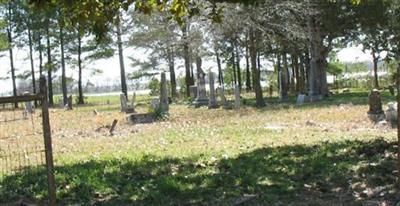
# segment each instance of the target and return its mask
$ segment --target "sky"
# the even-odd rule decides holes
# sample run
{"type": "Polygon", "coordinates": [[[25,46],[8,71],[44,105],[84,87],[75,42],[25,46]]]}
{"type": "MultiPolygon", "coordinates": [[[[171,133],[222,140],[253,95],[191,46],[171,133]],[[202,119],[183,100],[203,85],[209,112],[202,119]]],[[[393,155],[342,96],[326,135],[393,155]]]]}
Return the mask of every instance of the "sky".
{"type": "MultiPolygon", "coordinates": [[[[89,69],[83,72],[83,82],[85,83],[88,81],[96,85],[105,85],[114,82],[118,82],[120,78],[119,73],[119,59],[117,54],[112,57],[113,58],[99,60],[92,63],[88,68],[93,68],[101,70],[102,74],[92,75],[89,69]]],[[[356,47],[351,47],[343,49],[338,52],[338,59],[342,62],[358,62],[371,61],[370,55],[363,52],[361,46],[356,47]]],[[[26,70],[30,70],[30,65],[28,51],[23,49],[14,49],[14,55],[15,67],[17,70],[17,74],[19,74],[26,70]]],[[[128,56],[143,60],[147,58],[146,51],[130,48],[124,50],[126,72],[129,73],[136,69],[130,66],[131,62],[128,58],[128,56]]],[[[0,58],[0,77],[10,77],[9,71],[10,63],[8,52],[5,52],[0,58]]],[[[0,96],[7,94],[12,90],[12,83],[10,79],[6,80],[0,80],[0,96]]],[[[212,71],[216,72],[216,62],[212,57],[207,59],[203,60],[203,70],[207,71],[211,69],[212,71]]],[[[182,60],[177,60],[177,76],[184,76],[183,64],[182,60]]],[[[77,78],[77,70],[69,68],[67,64],[67,76],[77,78]]],[[[38,60],[35,58],[35,68],[38,69],[38,60]]],[[[55,74],[60,77],[60,70],[55,74]]]]}

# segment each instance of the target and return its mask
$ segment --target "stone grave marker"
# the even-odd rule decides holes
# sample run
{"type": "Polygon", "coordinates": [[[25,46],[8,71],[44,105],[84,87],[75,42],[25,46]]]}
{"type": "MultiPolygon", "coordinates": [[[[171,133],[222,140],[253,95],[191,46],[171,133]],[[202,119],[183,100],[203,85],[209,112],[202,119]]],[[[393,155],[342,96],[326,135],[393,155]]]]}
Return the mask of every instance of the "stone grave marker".
{"type": "Polygon", "coordinates": [[[392,102],[388,103],[388,109],[386,111],[386,120],[387,122],[393,124],[391,125],[395,125],[397,123],[398,119],[397,102],[392,102]]]}
{"type": "Polygon", "coordinates": [[[195,98],[197,98],[197,86],[193,85],[189,87],[190,95],[190,97],[195,98]]]}
{"type": "Polygon", "coordinates": [[[205,79],[205,74],[202,72],[201,71],[198,75],[197,88],[197,96],[194,102],[195,107],[197,108],[203,106],[207,106],[209,102],[209,101],[206,94],[205,79]]]}
{"type": "Polygon", "coordinates": [[[166,76],[164,72],[161,75],[160,92],[160,108],[163,113],[168,113],[169,109],[168,91],[167,86],[166,76]]]}
{"type": "Polygon", "coordinates": [[[305,94],[299,94],[297,98],[296,105],[299,106],[303,105],[306,101],[307,97],[305,94]]]}
{"type": "Polygon", "coordinates": [[[224,109],[228,109],[229,107],[227,100],[225,96],[224,89],[222,87],[218,87],[220,88],[217,88],[217,93],[220,98],[221,102],[221,106],[222,105],[224,109]]]}
{"type": "Polygon", "coordinates": [[[371,120],[375,122],[379,122],[380,121],[385,120],[385,114],[383,110],[382,109],[382,103],[380,93],[377,89],[373,89],[370,93],[369,98],[369,108],[368,115],[371,120]]]}
{"type": "Polygon", "coordinates": [[[71,94],[67,99],[67,105],[66,105],[68,110],[73,110],[73,98],[71,94]]]}
{"type": "Polygon", "coordinates": [[[210,93],[209,108],[211,109],[216,108],[218,107],[216,95],[215,88],[215,76],[213,72],[209,72],[209,81],[210,93]]]}
{"type": "Polygon", "coordinates": [[[159,98],[154,98],[152,99],[151,100],[150,105],[153,110],[157,110],[160,104],[159,98]]]}

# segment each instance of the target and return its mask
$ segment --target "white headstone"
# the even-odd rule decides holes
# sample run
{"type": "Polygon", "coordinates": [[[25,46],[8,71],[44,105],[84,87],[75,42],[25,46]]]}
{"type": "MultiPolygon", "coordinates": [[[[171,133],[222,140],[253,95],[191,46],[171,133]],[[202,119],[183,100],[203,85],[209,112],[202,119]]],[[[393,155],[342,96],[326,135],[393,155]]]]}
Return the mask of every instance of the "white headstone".
{"type": "Polygon", "coordinates": [[[209,108],[217,108],[218,106],[216,96],[214,83],[215,79],[214,73],[213,72],[209,72],[209,79],[210,95],[209,104],[209,108]]]}
{"type": "Polygon", "coordinates": [[[154,110],[158,109],[160,103],[159,98],[155,98],[151,99],[151,100],[150,104],[152,109],[154,110]]]}
{"type": "Polygon", "coordinates": [[[388,103],[388,109],[386,111],[386,118],[387,122],[393,123],[397,123],[398,119],[397,102],[392,102],[388,103]]]}
{"type": "Polygon", "coordinates": [[[168,91],[167,86],[166,76],[164,72],[161,75],[160,93],[160,108],[162,112],[167,113],[169,110],[168,91]]]}
{"type": "Polygon", "coordinates": [[[297,98],[296,106],[297,104],[299,106],[304,104],[305,103],[306,95],[304,94],[299,94],[297,98]]]}

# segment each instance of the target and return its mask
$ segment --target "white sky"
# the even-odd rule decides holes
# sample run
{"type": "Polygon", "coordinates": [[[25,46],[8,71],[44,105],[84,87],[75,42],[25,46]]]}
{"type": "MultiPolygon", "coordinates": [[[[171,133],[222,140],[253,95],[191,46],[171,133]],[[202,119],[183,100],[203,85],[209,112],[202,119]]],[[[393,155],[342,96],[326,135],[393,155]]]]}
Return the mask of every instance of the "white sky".
{"type": "MultiPolygon", "coordinates": [[[[89,79],[91,83],[98,84],[105,84],[114,82],[120,80],[119,71],[119,62],[118,55],[116,55],[109,59],[98,60],[92,64],[89,68],[94,68],[102,70],[104,72],[93,77],[89,71],[84,71],[83,76],[83,82],[86,83],[89,79]]],[[[339,61],[346,62],[354,62],[371,61],[370,55],[362,52],[362,47],[351,47],[341,50],[338,54],[339,61]]],[[[30,70],[30,64],[27,51],[23,49],[14,49],[14,57],[15,67],[17,70],[17,75],[26,70],[30,70]]],[[[131,62],[127,57],[130,56],[141,59],[145,59],[147,54],[142,50],[130,48],[124,50],[126,72],[129,73],[135,70],[130,66],[131,62]]],[[[0,57],[0,77],[6,77],[10,76],[9,72],[10,64],[8,52],[4,52],[2,57],[0,57]]],[[[12,84],[10,79],[6,80],[0,80],[0,95],[12,91],[12,84]]],[[[203,68],[207,72],[210,68],[216,72],[216,63],[213,57],[206,59],[204,59],[203,68]]],[[[177,76],[184,76],[183,64],[182,60],[177,60],[177,76]]],[[[77,78],[77,69],[70,69],[67,64],[67,76],[77,78]]],[[[38,59],[35,59],[35,69],[38,70],[38,59]]],[[[61,71],[59,70],[55,75],[60,76],[61,71]]],[[[46,62],[45,56],[43,61],[46,62]]]]}

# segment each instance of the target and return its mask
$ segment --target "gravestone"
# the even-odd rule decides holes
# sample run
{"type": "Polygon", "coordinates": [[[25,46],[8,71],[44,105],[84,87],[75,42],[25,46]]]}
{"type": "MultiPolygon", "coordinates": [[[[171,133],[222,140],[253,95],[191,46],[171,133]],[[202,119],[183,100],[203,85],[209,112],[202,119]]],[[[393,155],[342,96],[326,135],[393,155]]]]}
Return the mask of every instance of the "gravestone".
{"type": "Polygon", "coordinates": [[[240,107],[241,100],[240,99],[240,90],[238,85],[236,84],[234,89],[235,101],[235,109],[239,109],[240,107]]]}
{"type": "Polygon", "coordinates": [[[126,94],[121,93],[120,96],[120,101],[121,109],[120,107],[121,111],[120,109],[121,112],[126,112],[127,110],[127,99],[125,95],[126,94]]]}
{"type": "Polygon", "coordinates": [[[197,86],[193,85],[191,86],[189,86],[190,96],[190,97],[195,98],[197,97],[197,86]]]}
{"type": "Polygon", "coordinates": [[[67,105],[66,105],[68,110],[73,110],[73,98],[71,94],[67,99],[67,105]]]}
{"type": "Polygon", "coordinates": [[[133,114],[135,111],[135,106],[136,94],[134,91],[131,101],[131,108],[130,108],[133,114]]]}
{"type": "Polygon", "coordinates": [[[166,113],[168,113],[169,109],[169,105],[168,94],[167,85],[166,76],[164,72],[161,75],[160,92],[160,106],[161,112],[166,113]]]}
{"type": "Polygon", "coordinates": [[[382,109],[382,103],[380,93],[377,89],[373,89],[370,93],[369,98],[369,108],[368,115],[369,117],[372,121],[377,122],[381,121],[385,119],[385,114],[383,110],[382,109]]]}
{"type": "Polygon", "coordinates": [[[395,125],[397,123],[398,119],[397,102],[391,102],[389,103],[388,104],[388,109],[386,111],[386,121],[392,124],[393,125],[395,125]]]}
{"type": "MultiPolygon", "coordinates": [[[[25,111],[30,114],[34,113],[33,112],[33,106],[31,101],[27,102],[25,102],[25,111]]],[[[28,92],[24,92],[23,95],[30,95],[30,93],[28,92]]]]}
{"type": "Polygon", "coordinates": [[[151,100],[150,105],[153,110],[157,110],[160,104],[159,98],[154,98],[152,99],[151,100]]]}
{"type": "Polygon", "coordinates": [[[228,109],[229,107],[226,97],[225,98],[224,88],[220,87],[218,88],[217,89],[217,93],[220,98],[221,102],[221,106],[222,105],[224,109],[228,109]]]}
{"type": "Polygon", "coordinates": [[[209,81],[210,93],[209,108],[211,109],[216,108],[218,107],[216,95],[215,88],[214,83],[215,85],[215,77],[213,72],[209,72],[209,81]]]}
{"type": "Polygon", "coordinates": [[[202,72],[201,71],[198,75],[197,86],[197,96],[194,102],[193,102],[196,108],[203,106],[207,106],[209,102],[209,101],[206,94],[205,79],[205,74],[202,72]]]}
{"type": "Polygon", "coordinates": [[[298,106],[302,105],[306,102],[307,96],[304,94],[299,94],[297,98],[296,105],[298,106]]]}

